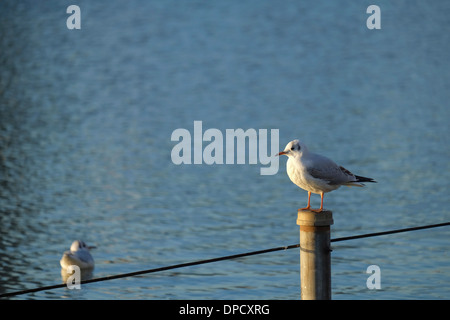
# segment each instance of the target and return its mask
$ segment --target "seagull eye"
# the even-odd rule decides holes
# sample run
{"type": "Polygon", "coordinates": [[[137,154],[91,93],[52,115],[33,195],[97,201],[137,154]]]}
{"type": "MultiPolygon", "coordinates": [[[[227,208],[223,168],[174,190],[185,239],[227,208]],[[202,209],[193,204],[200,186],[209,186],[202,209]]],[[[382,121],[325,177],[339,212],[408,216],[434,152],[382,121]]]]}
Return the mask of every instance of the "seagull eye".
{"type": "Polygon", "coordinates": [[[293,148],[292,146],[290,150],[294,150],[294,146],[293,148]]]}

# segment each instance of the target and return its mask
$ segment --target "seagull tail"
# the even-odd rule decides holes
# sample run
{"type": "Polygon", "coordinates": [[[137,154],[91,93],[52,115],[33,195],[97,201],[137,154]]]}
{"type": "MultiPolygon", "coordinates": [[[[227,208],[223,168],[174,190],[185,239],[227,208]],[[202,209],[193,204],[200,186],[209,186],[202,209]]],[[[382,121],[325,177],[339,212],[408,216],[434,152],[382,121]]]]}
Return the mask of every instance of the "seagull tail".
{"type": "Polygon", "coordinates": [[[350,187],[354,186],[358,187],[362,187],[366,186],[362,183],[356,182],[348,182],[343,185],[350,187]]]}
{"type": "Polygon", "coordinates": [[[344,184],[345,186],[349,186],[349,187],[353,186],[360,187],[364,187],[365,185],[365,184],[361,182],[370,182],[374,183],[378,182],[374,180],[374,179],[355,175],[356,181],[351,181],[344,184]]]}

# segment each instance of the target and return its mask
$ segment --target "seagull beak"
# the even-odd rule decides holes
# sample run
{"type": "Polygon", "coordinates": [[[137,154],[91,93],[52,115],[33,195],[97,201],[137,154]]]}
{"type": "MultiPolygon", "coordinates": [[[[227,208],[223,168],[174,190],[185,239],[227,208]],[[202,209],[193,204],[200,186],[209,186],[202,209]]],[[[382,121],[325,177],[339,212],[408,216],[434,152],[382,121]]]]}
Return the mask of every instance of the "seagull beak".
{"type": "Polygon", "coordinates": [[[277,156],[286,155],[286,152],[282,151],[278,153],[277,156]]]}

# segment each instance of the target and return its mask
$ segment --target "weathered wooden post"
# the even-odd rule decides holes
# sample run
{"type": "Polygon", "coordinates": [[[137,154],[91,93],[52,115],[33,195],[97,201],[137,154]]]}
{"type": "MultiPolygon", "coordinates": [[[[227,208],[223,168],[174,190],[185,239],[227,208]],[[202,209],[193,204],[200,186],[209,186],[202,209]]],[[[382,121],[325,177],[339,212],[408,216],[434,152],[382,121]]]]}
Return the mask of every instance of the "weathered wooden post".
{"type": "Polygon", "coordinates": [[[300,210],[299,208],[298,213],[297,223],[300,227],[300,260],[301,300],[331,300],[331,266],[330,227],[333,223],[332,212],[325,210],[319,213],[307,210],[300,210]]]}

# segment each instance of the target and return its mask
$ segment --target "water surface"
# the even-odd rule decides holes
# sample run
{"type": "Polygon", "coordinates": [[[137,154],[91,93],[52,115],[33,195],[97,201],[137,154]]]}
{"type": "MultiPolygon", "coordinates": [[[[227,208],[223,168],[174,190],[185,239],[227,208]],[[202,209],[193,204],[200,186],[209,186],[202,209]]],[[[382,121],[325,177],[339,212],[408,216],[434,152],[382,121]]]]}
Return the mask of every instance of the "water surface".
{"type": "MultiPolygon", "coordinates": [[[[0,264],[0,293],[61,283],[59,260],[72,241],[80,238],[96,247],[94,277],[98,277],[298,243],[297,209],[306,205],[307,195],[288,180],[283,157],[277,175],[260,176],[260,165],[173,165],[171,133],[179,127],[192,131],[195,120],[202,121],[204,129],[279,129],[281,150],[291,139],[300,138],[314,151],[325,154],[355,173],[376,179],[378,184],[361,188],[342,188],[325,196],[325,207],[335,212],[331,238],[450,221],[447,193],[450,179],[448,136],[450,86],[448,1],[421,3],[378,1],[382,14],[382,30],[367,30],[365,6],[352,1],[288,1],[283,3],[268,1],[78,1],[82,17],[81,31],[66,29],[68,2],[1,1],[0,8],[0,264]]],[[[333,299],[448,299],[450,275],[448,227],[411,233],[336,243],[332,256],[333,299]],[[381,267],[382,290],[368,290],[366,268],[373,263],[381,267]]],[[[299,299],[299,257],[297,249],[273,253],[154,274],[86,285],[79,292],[62,289],[20,296],[16,299],[299,299]]],[[[313,196],[313,206],[319,206],[319,196],[313,196]]]]}

